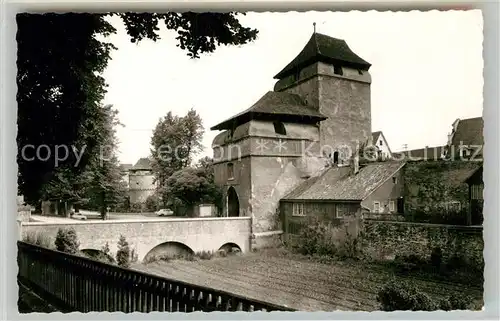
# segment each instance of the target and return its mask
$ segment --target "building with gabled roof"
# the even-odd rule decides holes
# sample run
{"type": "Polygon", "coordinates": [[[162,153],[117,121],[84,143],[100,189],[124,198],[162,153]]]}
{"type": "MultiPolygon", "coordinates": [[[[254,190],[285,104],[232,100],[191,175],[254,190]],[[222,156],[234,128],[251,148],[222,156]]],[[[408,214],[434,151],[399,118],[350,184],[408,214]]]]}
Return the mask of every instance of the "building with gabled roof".
{"type": "Polygon", "coordinates": [[[392,158],[392,152],[390,147],[382,131],[374,131],[376,132],[372,132],[372,145],[377,147],[379,155],[379,157],[383,160],[387,160],[392,158]]]}
{"type": "Polygon", "coordinates": [[[252,216],[252,227],[254,235],[268,235],[282,228],[277,215],[280,200],[306,179],[314,177],[332,163],[336,166],[348,164],[352,155],[348,152],[354,150],[360,145],[372,141],[370,92],[371,78],[369,71],[370,64],[361,58],[350,49],[345,41],[314,32],[301,52],[274,77],[277,81],[273,90],[266,93],[249,108],[210,128],[223,131],[213,139],[215,182],[222,187],[225,200],[223,212],[226,216],[252,216]]]}
{"type": "Polygon", "coordinates": [[[447,158],[468,158],[472,157],[477,160],[482,159],[483,155],[484,136],[483,134],[484,122],[482,117],[474,117],[476,118],[458,119],[452,124],[452,130],[448,137],[448,141],[445,154],[447,158]]]}

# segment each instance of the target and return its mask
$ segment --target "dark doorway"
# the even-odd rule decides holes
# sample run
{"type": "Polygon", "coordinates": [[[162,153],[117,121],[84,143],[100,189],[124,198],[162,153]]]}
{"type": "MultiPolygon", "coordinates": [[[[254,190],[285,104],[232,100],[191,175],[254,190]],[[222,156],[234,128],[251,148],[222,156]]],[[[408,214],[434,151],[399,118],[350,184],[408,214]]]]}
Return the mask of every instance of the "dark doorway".
{"type": "Polygon", "coordinates": [[[402,214],[404,214],[404,199],[401,197],[400,196],[397,200],[397,213],[402,214]]]}
{"type": "Polygon", "coordinates": [[[339,151],[338,153],[337,151],[333,153],[333,162],[334,164],[338,164],[339,160],[339,151]]]}
{"type": "Polygon", "coordinates": [[[237,194],[234,188],[232,187],[231,186],[228,190],[227,198],[228,204],[228,216],[231,217],[238,217],[239,215],[239,202],[237,194]]]}

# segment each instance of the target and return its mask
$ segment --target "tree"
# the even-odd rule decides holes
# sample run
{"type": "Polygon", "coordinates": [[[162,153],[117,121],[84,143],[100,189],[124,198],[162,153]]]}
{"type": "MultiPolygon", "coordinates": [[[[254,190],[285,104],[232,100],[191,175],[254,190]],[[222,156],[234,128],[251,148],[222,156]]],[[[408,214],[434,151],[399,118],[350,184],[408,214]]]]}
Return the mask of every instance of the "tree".
{"type": "Polygon", "coordinates": [[[219,45],[242,45],[256,39],[257,30],[244,27],[238,22],[237,13],[184,13],[130,13],[108,14],[75,13],[59,14],[18,14],[16,18],[18,30],[17,35],[18,52],[17,61],[18,141],[19,190],[29,204],[34,204],[51,192],[49,187],[52,181],[61,179],[61,168],[66,184],[73,185],[91,162],[92,155],[98,152],[100,143],[97,138],[94,116],[99,113],[100,103],[104,97],[106,84],[102,75],[107,65],[114,45],[102,39],[116,32],[115,28],[106,20],[106,16],[117,15],[122,19],[132,42],[137,42],[143,39],[159,40],[158,25],[163,21],[167,29],[178,31],[177,46],[186,51],[191,58],[199,58],[200,54],[214,52],[219,45]],[[80,161],[72,152],[62,162],[52,153],[59,145],[85,150],[80,161]],[[42,145],[47,145],[52,152],[46,159],[37,158],[36,151],[42,145]]]}
{"type": "Polygon", "coordinates": [[[55,246],[58,251],[65,252],[71,254],[75,254],[79,252],[79,248],[80,244],[79,244],[76,232],[73,228],[68,229],[59,229],[56,236],[55,241],[55,246]]]}
{"type": "Polygon", "coordinates": [[[121,125],[118,118],[118,111],[111,105],[106,105],[99,109],[94,118],[97,136],[95,139],[100,142],[99,153],[93,154],[87,167],[87,176],[92,178],[86,186],[87,207],[99,210],[103,219],[107,219],[107,208],[116,206],[125,202],[126,192],[126,187],[124,182],[122,182],[121,172],[117,156],[118,140],[116,136],[116,126],[121,125]]]}
{"type": "Polygon", "coordinates": [[[118,265],[124,267],[129,267],[131,259],[131,250],[129,244],[126,239],[123,235],[120,235],[117,252],[116,255],[116,260],[118,265]]]}
{"type": "Polygon", "coordinates": [[[168,178],[164,187],[164,195],[166,195],[166,200],[167,206],[177,213],[180,208],[187,208],[189,209],[196,205],[207,202],[208,203],[214,203],[219,209],[221,206],[222,194],[220,188],[216,186],[213,180],[213,175],[208,169],[188,167],[177,171],[168,178]]]}
{"type": "Polygon", "coordinates": [[[202,139],[204,131],[201,118],[193,108],[183,117],[175,116],[169,111],[166,116],[160,119],[153,132],[151,143],[152,146],[151,153],[153,157],[152,166],[154,172],[161,186],[165,185],[165,181],[176,171],[180,170],[190,165],[194,156],[202,150],[202,139]]]}

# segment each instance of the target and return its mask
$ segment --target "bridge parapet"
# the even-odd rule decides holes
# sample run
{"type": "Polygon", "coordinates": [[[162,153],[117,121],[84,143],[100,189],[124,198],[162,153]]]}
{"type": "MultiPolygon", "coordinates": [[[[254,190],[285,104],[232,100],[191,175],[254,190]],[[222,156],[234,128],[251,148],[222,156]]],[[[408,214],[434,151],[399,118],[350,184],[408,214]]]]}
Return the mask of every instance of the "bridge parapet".
{"type": "Polygon", "coordinates": [[[120,235],[124,235],[130,245],[136,252],[141,261],[149,252],[159,245],[171,242],[180,243],[190,248],[193,252],[208,251],[216,251],[224,245],[229,243],[237,245],[243,253],[250,250],[251,229],[251,217],[230,217],[218,218],[208,217],[206,218],[178,218],[110,220],[98,221],[50,222],[20,222],[21,230],[19,234],[23,237],[31,233],[40,233],[51,238],[52,245],[59,228],[72,228],[76,231],[80,245],[80,249],[90,249],[101,250],[107,242],[111,251],[116,254],[117,246],[120,235]]]}

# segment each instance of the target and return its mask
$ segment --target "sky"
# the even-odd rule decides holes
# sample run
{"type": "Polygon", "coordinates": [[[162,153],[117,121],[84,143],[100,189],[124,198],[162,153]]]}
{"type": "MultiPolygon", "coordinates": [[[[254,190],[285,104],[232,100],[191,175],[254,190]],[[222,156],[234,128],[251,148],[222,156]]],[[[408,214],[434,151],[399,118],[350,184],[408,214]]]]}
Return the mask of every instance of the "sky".
{"type": "Polygon", "coordinates": [[[259,30],[258,39],[252,43],[240,46],[220,47],[212,54],[205,54],[196,60],[190,59],[186,52],[176,47],[175,32],[169,31],[162,25],[160,34],[162,39],[156,42],[145,40],[136,45],[130,42],[123,25],[118,18],[110,18],[118,33],[108,38],[118,49],[113,52],[108,66],[103,75],[109,85],[105,100],[116,107],[124,127],[118,129],[121,163],[135,163],[140,158],[149,156],[152,131],[160,119],[170,111],[181,116],[193,107],[202,117],[205,130],[203,141],[205,148],[197,157],[212,156],[211,143],[218,131],[209,131],[211,127],[254,104],[268,91],[272,90],[276,80],[272,78],[299,53],[312,35],[315,21],[317,32],[345,40],[354,52],[372,64],[370,71],[372,77],[371,94],[372,131],[382,130],[392,151],[402,150],[404,145],[411,149],[445,144],[453,120],[482,116],[483,97],[482,16],[479,10],[470,11],[390,12],[329,12],[249,13],[239,18],[242,24],[259,30]]]}

